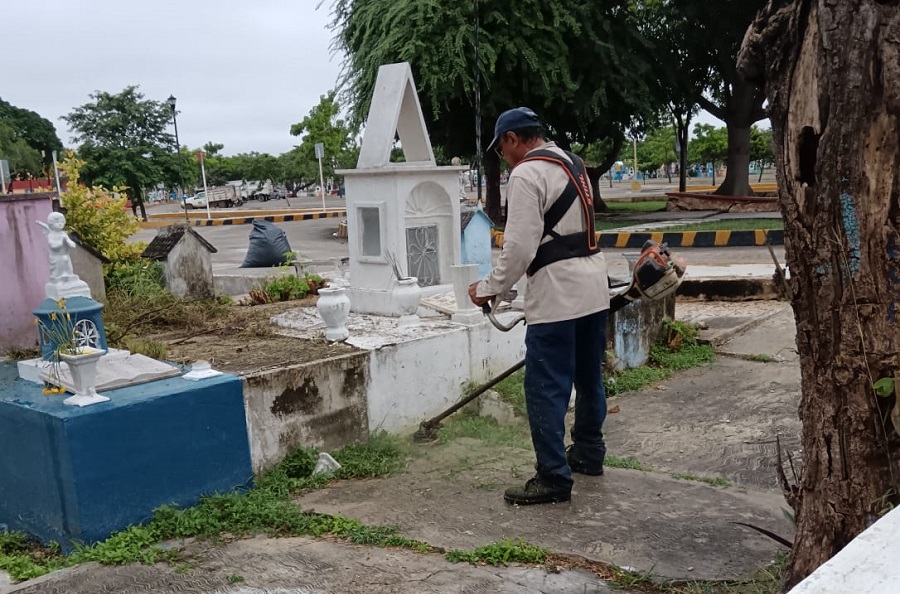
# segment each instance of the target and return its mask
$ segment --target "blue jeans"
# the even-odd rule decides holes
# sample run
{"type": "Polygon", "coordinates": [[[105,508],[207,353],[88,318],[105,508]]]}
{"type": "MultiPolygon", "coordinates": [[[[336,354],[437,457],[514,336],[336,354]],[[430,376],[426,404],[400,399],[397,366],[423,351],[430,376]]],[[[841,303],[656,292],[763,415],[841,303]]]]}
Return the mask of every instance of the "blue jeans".
{"type": "Polygon", "coordinates": [[[602,364],[605,356],[607,311],[603,311],[569,321],[528,325],[526,332],[526,356],[524,388],[538,475],[546,481],[564,486],[572,484],[572,474],[567,462],[564,443],[565,429],[565,417],[573,385],[576,390],[575,418],[571,436],[582,460],[602,464],[606,450],[601,430],[607,414],[606,398],[602,380],[602,364]]]}

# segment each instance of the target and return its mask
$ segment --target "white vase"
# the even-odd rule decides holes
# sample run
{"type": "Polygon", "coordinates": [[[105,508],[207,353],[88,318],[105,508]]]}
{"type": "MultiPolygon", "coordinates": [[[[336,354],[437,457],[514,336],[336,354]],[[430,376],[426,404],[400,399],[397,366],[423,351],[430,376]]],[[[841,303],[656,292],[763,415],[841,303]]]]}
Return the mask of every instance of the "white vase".
{"type": "Polygon", "coordinates": [[[333,342],[346,340],[349,336],[349,331],[345,325],[350,309],[350,300],[346,293],[346,287],[325,287],[318,290],[319,297],[316,303],[317,311],[326,324],[325,337],[327,341],[333,342]]]}
{"type": "Polygon", "coordinates": [[[61,360],[67,364],[74,387],[74,395],[64,400],[63,404],[81,407],[109,401],[109,398],[101,395],[96,392],[97,365],[100,358],[107,353],[103,349],[92,349],[87,352],[76,354],[60,354],[61,360]]]}
{"type": "Polygon", "coordinates": [[[420,320],[416,313],[420,302],[422,293],[416,277],[406,277],[408,278],[399,279],[392,290],[391,297],[400,316],[398,321],[398,325],[407,325],[416,323],[420,320]]]}

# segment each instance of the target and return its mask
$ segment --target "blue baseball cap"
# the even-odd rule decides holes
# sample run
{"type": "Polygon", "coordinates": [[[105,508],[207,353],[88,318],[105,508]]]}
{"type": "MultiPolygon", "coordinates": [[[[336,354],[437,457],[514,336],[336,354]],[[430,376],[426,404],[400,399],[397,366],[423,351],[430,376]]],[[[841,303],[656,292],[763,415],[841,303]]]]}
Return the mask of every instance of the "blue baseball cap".
{"type": "Polygon", "coordinates": [[[542,124],[538,115],[532,109],[525,107],[518,107],[503,112],[497,119],[495,126],[495,135],[492,141],[486,150],[492,150],[498,143],[500,139],[505,133],[526,128],[542,126],[542,124]]]}

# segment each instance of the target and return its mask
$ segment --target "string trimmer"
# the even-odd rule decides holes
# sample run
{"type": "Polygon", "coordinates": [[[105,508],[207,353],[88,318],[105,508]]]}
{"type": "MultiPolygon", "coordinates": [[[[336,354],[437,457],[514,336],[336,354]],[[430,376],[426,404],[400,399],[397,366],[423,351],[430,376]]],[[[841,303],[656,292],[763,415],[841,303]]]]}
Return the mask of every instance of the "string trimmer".
{"type": "MultiPolygon", "coordinates": [[[[686,264],[681,256],[671,253],[665,244],[659,244],[652,240],[645,243],[633,269],[631,278],[625,289],[611,296],[609,313],[614,313],[634,301],[644,299],[653,301],[662,299],[674,293],[682,281],[686,268],[686,264]]],[[[459,401],[436,416],[422,422],[413,437],[417,441],[431,441],[437,438],[441,422],[523,367],[525,363],[523,359],[482,385],[459,401]]],[[[508,332],[519,323],[526,321],[524,315],[520,315],[507,324],[502,324],[496,317],[501,300],[495,298],[491,305],[483,305],[483,312],[499,331],[508,332]]]]}

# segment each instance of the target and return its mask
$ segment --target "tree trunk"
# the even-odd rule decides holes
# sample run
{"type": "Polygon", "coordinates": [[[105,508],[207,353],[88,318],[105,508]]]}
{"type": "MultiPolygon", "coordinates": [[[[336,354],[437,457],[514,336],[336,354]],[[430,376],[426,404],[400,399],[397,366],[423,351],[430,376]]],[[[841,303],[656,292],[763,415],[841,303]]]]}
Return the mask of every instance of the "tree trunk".
{"type": "Polygon", "coordinates": [[[485,206],[485,213],[495,225],[505,225],[505,220],[501,206],[500,179],[500,169],[499,156],[493,151],[487,151],[484,155],[483,161],[485,173],[485,187],[486,191],[485,206]]]}
{"type": "Polygon", "coordinates": [[[601,196],[599,183],[602,176],[609,168],[605,170],[598,167],[586,167],[586,171],[588,175],[592,188],[594,200],[594,212],[608,212],[609,208],[601,196]]]}
{"type": "Polygon", "coordinates": [[[803,466],[799,484],[787,490],[788,499],[796,511],[797,530],[784,585],[788,590],[839,551],[897,500],[900,472],[900,443],[888,417],[890,408],[897,406],[894,397],[878,398],[871,387],[879,378],[893,377],[900,367],[900,142],[900,14],[896,3],[879,0],[794,0],[777,11],[770,3],[747,32],[739,63],[746,77],[765,78],[774,135],[780,204],[784,218],[786,258],[791,274],[789,291],[796,321],[802,384],[801,403],[803,466]]]}
{"type": "Polygon", "coordinates": [[[749,184],[750,142],[750,132],[753,122],[748,123],[747,119],[736,117],[728,123],[727,129],[728,139],[728,148],[726,176],[722,183],[714,193],[719,195],[738,196],[748,196],[753,194],[749,184]]]}
{"type": "Polygon", "coordinates": [[[686,187],[687,168],[689,127],[691,118],[690,114],[683,118],[680,114],[675,117],[676,123],[676,133],[679,146],[679,192],[686,192],[686,187]]]}

